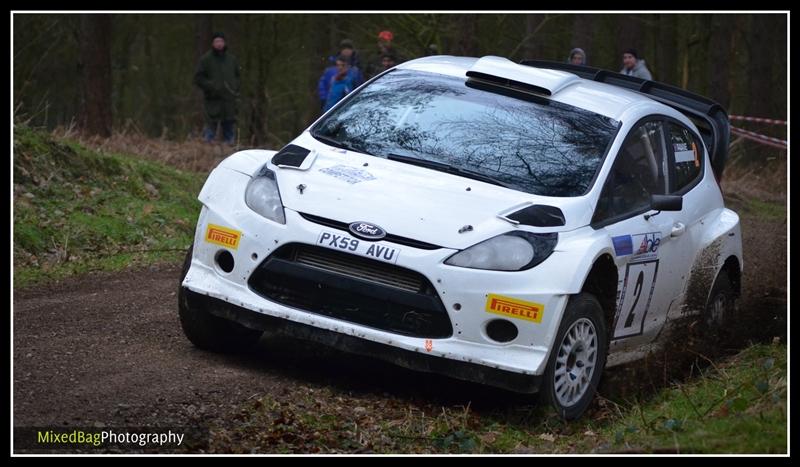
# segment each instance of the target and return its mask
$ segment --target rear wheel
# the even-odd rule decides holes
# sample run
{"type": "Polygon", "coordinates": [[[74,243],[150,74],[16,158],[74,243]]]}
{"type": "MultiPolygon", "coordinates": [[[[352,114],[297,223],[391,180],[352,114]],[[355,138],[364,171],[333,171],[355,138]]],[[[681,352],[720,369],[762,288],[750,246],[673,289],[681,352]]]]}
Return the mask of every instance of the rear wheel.
{"type": "MultiPolygon", "coordinates": [[[[262,331],[248,328],[237,323],[217,316],[209,312],[209,307],[215,305],[208,298],[179,285],[179,315],[182,328],[185,335],[196,347],[206,350],[221,352],[238,352],[247,350],[256,344],[262,334],[262,331]]],[[[193,247],[189,247],[183,266],[180,282],[182,284],[191,264],[193,247]]]]}
{"type": "Polygon", "coordinates": [[[729,339],[733,333],[731,324],[736,310],[736,301],[738,297],[734,288],[733,284],[727,271],[723,269],[718,275],[713,286],[706,305],[703,323],[706,330],[707,336],[716,341],[729,339]]]}
{"type": "Polygon", "coordinates": [[[541,389],[543,396],[556,410],[564,420],[573,420],[579,418],[589,406],[594,396],[606,361],[607,347],[607,333],[602,308],[595,296],[587,293],[582,293],[571,298],[564,313],[548,363],[541,389]]]}

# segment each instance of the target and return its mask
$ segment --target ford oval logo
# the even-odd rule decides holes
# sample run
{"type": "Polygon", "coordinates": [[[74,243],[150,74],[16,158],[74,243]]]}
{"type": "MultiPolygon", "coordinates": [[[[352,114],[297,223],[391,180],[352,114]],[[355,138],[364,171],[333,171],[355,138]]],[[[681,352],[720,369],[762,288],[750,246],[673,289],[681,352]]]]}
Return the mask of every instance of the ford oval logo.
{"type": "Polygon", "coordinates": [[[366,240],[375,241],[383,239],[386,235],[386,231],[377,225],[365,222],[354,222],[349,225],[349,231],[358,237],[366,240]]]}

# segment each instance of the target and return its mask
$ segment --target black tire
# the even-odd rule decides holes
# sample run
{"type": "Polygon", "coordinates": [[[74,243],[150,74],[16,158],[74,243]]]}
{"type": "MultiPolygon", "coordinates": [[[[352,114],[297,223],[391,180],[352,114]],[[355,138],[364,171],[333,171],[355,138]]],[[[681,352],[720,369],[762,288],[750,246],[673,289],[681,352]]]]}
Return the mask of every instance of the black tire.
{"type": "MultiPolygon", "coordinates": [[[[594,295],[587,293],[581,293],[572,297],[566,307],[548,362],[540,390],[541,395],[553,406],[561,418],[568,421],[577,419],[587,410],[593,399],[606,362],[608,346],[607,330],[602,307],[594,295]],[[590,322],[596,340],[595,355],[591,372],[588,378],[588,385],[580,396],[570,403],[561,402],[556,390],[562,387],[564,378],[571,378],[570,374],[563,374],[565,363],[556,361],[566,353],[562,352],[562,345],[568,332],[576,323],[580,326],[588,326],[590,322]]],[[[585,363],[579,363],[585,361],[583,357],[576,358],[569,366],[570,356],[566,364],[566,368],[578,368],[574,372],[580,373],[590,366],[585,363]]],[[[577,344],[574,348],[581,348],[577,344]]]]}
{"type": "Polygon", "coordinates": [[[726,341],[735,335],[732,324],[736,309],[736,301],[738,297],[727,270],[723,269],[718,275],[713,285],[707,302],[704,310],[703,323],[704,334],[709,340],[718,344],[726,341]]]}
{"type": "Polygon", "coordinates": [[[193,249],[193,245],[188,251],[183,265],[178,294],[180,322],[184,333],[191,343],[200,349],[218,352],[231,353],[246,351],[254,346],[262,335],[262,331],[248,328],[238,323],[211,314],[208,310],[208,306],[213,306],[211,300],[202,295],[187,289],[181,285],[190,267],[193,249]]]}

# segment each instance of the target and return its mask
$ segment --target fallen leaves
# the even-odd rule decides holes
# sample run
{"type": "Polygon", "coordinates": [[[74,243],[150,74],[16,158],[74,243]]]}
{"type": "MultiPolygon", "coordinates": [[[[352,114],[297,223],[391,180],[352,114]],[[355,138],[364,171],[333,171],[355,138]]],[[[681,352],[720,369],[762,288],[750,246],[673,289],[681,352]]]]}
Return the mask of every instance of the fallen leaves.
{"type": "Polygon", "coordinates": [[[556,438],[553,434],[547,433],[543,433],[538,436],[539,439],[549,442],[554,442],[556,438]]]}

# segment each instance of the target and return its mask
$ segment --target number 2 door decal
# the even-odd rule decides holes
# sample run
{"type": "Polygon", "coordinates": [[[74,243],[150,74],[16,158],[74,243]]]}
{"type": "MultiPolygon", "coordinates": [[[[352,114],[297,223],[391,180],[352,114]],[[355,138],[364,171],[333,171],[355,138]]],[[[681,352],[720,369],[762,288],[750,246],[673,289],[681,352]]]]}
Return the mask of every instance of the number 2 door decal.
{"type": "Polygon", "coordinates": [[[617,339],[639,335],[643,333],[644,320],[647,314],[655,285],[658,268],[658,260],[631,263],[627,265],[622,289],[619,300],[616,323],[615,321],[613,339],[617,339]]]}

